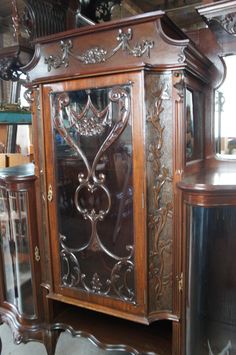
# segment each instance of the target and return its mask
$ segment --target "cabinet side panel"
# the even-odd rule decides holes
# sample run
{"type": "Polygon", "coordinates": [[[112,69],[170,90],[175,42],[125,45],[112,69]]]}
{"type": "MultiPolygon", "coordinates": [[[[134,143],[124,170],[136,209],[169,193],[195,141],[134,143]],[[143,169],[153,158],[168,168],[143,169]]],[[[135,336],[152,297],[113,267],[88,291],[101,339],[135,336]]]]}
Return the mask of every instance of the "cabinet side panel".
{"type": "Polygon", "coordinates": [[[146,74],[145,84],[146,94],[146,146],[147,182],[148,235],[149,253],[148,265],[149,271],[149,314],[160,312],[172,312],[172,252],[173,230],[173,198],[172,177],[173,153],[172,143],[173,141],[172,106],[171,74],[155,74],[146,74]]]}

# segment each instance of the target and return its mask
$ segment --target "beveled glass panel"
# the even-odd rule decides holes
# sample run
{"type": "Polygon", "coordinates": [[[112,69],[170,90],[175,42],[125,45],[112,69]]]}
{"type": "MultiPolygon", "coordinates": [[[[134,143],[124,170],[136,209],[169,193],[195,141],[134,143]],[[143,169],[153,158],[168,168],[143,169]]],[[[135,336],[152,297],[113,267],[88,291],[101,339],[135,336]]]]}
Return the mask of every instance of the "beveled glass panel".
{"type": "Polygon", "coordinates": [[[51,95],[52,111],[52,122],[54,129],[55,153],[57,177],[57,193],[59,232],[59,239],[61,254],[61,282],[64,287],[71,287],[90,292],[117,298],[135,303],[134,267],[133,256],[133,191],[132,168],[132,135],[130,117],[130,85],[119,87],[105,88],[54,93],[51,95]]]}
{"type": "Polygon", "coordinates": [[[18,309],[19,313],[27,317],[33,317],[35,314],[33,299],[32,279],[30,258],[28,222],[27,197],[27,192],[10,192],[8,193],[2,189],[1,194],[2,203],[1,210],[4,211],[1,217],[2,249],[2,254],[4,266],[5,292],[6,301],[14,305],[18,309]]]}
{"type": "Polygon", "coordinates": [[[235,232],[236,228],[236,207],[228,206],[211,208],[197,207],[188,207],[188,221],[190,236],[189,261],[189,285],[187,303],[187,320],[186,355],[209,355],[220,354],[224,355],[236,353],[236,260],[235,256],[236,244],[235,232]]]}

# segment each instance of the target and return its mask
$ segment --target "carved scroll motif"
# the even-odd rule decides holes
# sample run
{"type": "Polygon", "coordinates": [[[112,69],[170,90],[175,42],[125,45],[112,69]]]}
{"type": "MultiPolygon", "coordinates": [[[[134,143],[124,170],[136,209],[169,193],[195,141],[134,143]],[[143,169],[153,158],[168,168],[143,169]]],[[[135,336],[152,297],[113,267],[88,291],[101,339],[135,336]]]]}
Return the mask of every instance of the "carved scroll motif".
{"type": "Polygon", "coordinates": [[[132,48],[129,43],[132,38],[132,29],[129,28],[126,34],[122,29],[119,29],[117,39],[119,43],[114,49],[108,52],[108,50],[100,47],[94,47],[87,50],[83,53],[79,54],[74,54],[72,51],[73,45],[71,40],[63,41],[60,42],[60,47],[63,54],[56,56],[50,55],[49,57],[45,58],[45,62],[48,66],[48,71],[51,71],[52,68],[57,69],[64,65],[64,67],[68,67],[69,63],[69,55],[84,64],[97,64],[102,63],[110,59],[114,54],[120,50],[124,51],[129,55],[136,57],[140,57],[145,54],[150,58],[150,51],[154,45],[154,41],[145,40],[142,42],[137,44],[132,48]]]}
{"type": "Polygon", "coordinates": [[[172,283],[172,272],[166,273],[166,254],[171,254],[172,243],[172,239],[167,236],[163,237],[164,230],[167,224],[167,219],[172,219],[173,213],[173,202],[165,199],[162,196],[165,185],[171,184],[169,188],[171,191],[172,179],[169,169],[162,164],[164,133],[165,127],[162,126],[160,116],[164,109],[162,105],[164,99],[168,99],[167,85],[166,87],[165,83],[159,95],[156,99],[154,108],[152,114],[148,116],[148,121],[154,130],[153,142],[149,146],[149,153],[148,160],[151,165],[151,170],[153,174],[152,199],[152,212],[149,216],[149,226],[152,236],[152,244],[149,257],[149,278],[153,295],[155,299],[155,308],[159,308],[162,295],[165,288],[172,283]]]}
{"type": "Polygon", "coordinates": [[[70,248],[67,244],[67,236],[60,235],[61,256],[64,272],[62,276],[62,284],[66,287],[76,287],[81,288],[89,292],[104,295],[109,295],[111,291],[117,295],[121,299],[127,301],[134,302],[134,292],[127,283],[128,275],[133,273],[134,268],[133,261],[133,245],[126,245],[126,256],[119,256],[110,251],[103,243],[98,234],[97,228],[97,224],[103,221],[106,215],[110,212],[111,206],[111,194],[105,183],[106,179],[106,175],[101,173],[97,176],[96,169],[101,157],[106,151],[119,137],[127,126],[130,113],[130,97],[128,93],[125,89],[118,87],[110,90],[109,95],[109,102],[107,106],[100,111],[94,106],[91,99],[89,89],[87,92],[87,101],[79,114],[71,108],[70,99],[67,93],[59,94],[56,98],[56,110],[54,118],[54,126],[68,145],[76,151],[82,159],[88,173],[78,173],[78,181],[79,183],[74,195],[74,201],[76,208],[85,220],[89,221],[91,225],[91,234],[86,243],[80,247],[76,248],[70,248]],[[80,260],[80,254],[90,250],[92,253],[101,252],[114,261],[114,264],[109,278],[104,282],[98,271],[95,272],[91,280],[87,282],[87,276],[81,271],[80,260]],[[84,136],[88,137],[97,135],[101,135],[106,127],[110,127],[108,134],[95,156],[91,165],[80,145],[80,137],[84,136]],[[92,194],[96,191],[105,193],[107,204],[106,208],[102,208],[97,212],[95,208],[87,209],[82,206],[80,200],[80,192],[85,189],[92,194]],[[112,103],[116,103],[119,107],[119,117],[116,123],[112,122],[112,103]],[[76,139],[69,133],[72,128],[76,131],[77,135],[76,139]],[[65,111],[67,117],[67,121],[65,124],[65,111]]]}
{"type": "Polygon", "coordinates": [[[220,24],[220,25],[228,34],[236,36],[236,13],[231,13],[224,16],[219,17],[215,17],[211,19],[210,20],[210,21],[214,21],[220,24]]]}

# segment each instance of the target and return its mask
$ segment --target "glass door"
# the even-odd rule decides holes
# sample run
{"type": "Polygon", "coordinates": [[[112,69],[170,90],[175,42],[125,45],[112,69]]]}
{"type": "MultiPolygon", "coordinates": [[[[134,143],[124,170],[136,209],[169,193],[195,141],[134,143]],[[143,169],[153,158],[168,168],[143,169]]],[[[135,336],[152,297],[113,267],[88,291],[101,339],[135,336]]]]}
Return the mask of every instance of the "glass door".
{"type": "MultiPolygon", "coordinates": [[[[45,134],[50,130],[52,134],[52,140],[47,140],[46,154],[47,162],[47,180],[51,236],[52,242],[55,289],[57,293],[85,300],[91,295],[136,305],[137,299],[136,269],[135,258],[135,220],[138,214],[133,210],[142,209],[141,202],[135,205],[134,201],[138,193],[135,188],[133,175],[137,168],[134,164],[133,131],[133,108],[135,103],[131,99],[133,90],[137,90],[130,81],[122,79],[118,84],[113,77],[105,82],[98,78],[89,81],[82,80],[67,82],[65,86],[54,84],[48,86],[49,96],[45,89],[44,98],[50,97],[50,126],[46,118],[45,134]],[[59,257],[55,255],[55,250],[59,251],[59,257]]],[[[142,217],[139,220],[141,233],[143,226],[142,217]]],[[[139,169],[140,182],[142,187],[142,174],[139,169]]],[[[144,244],[143,233],[139,243],[144,244]]],[[[137,120],[137,129],[140,130],[140,125],[137,120]]]]}

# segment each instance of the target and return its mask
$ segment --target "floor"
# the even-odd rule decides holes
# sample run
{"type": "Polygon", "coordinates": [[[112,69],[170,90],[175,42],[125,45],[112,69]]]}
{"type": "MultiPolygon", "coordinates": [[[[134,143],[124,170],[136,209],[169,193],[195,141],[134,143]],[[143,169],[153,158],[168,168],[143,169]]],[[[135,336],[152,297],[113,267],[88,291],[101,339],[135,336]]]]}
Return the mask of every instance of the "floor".
{"type": "MultiPolygon", "coordinates": [[[[118,355],[128,355],[128,353],[116,351],[104,351],[99,349],[89,341],[87,339],[81,338],[72,337],[69,333],[65,332],[61,334],[57,344],[55,355],[118,355]]],[[[10,328],[5,324],[0,326],[0,337],[2,341],[2,350],[1,355],[47,355],[44,345],[40,343],[36,342],[31,342],[27,344],[14,345],[12,335],[10,328]]]]}

